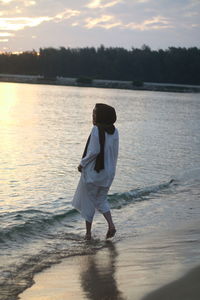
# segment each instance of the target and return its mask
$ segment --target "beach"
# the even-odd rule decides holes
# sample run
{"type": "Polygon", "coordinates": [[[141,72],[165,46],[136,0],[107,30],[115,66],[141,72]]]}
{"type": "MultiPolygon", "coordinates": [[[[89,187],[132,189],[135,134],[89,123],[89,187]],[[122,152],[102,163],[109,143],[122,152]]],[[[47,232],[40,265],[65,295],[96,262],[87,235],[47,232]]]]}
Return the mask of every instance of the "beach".
{"type": "MultiPolygon", "coordinates": [[[[59,264],[55,265],[41,273],[35,275],[34,279],[35,283],[32,287],[20,295],[19,299],[24,300],[65,300],[70,299],[75,300],[82,299],[105,300],[103,299],[122,300],[156,300],[160,299],[165,300],[199,300],[200,294],[199,275],[200,277],[200,266],[196,266],[196,262],[189,260],[192,254],[195,250],[199,252],[199,242],[197,230],[196,231],[197,224],[193,224],[189,229],[183,228],[173,232],[165,232],[143,239],[136,237],[131,240],[116,241],[115,238],[111,241],[105,241],[104,247],[94,254],[77,256],[66,258],[59,264]],[[192,245],[185,252],[186,242],[188,238],[192,245]],[[181,259],[174,258],[181,254],[181,259]]],[[[95,241],[85,243],[90,244],[95,243],[95,241]]]]}
{"type": "Polygon", "coordinates": [[[198,85],[181,84],[167,83],[143,82],[143,84],[138,86],[134,85],[132,81],[109,80],[97,79],[91,79],[91,83],[78,83],[76,78],[57,77],[53,78],[45,78],[40,75],[28,75],[6,74],[0,74],[0,82],[26,83],[31,84],[44,84],[51,85],[66,86],[85,87],[104,88],[132,90],[151,91],[169,92],[188,93],[200,93],[200,86],[198,85]]]}
{"type": "Polygon", "coordinates": [[[194,274],[187,273],[199,266],[200,256],[200,184],[200,142],[199,97],[197,93],[166,93],[160,92],[97,88],[40,84],[8,83],[1,82],[0,147],[1,154],[0,231],[0,300],[35,299],[65,300],[70,299],[116,299],[141,300],[145,297],[156,297],[154,292],[168,294],[172,283],[177,290],[183,279],[184,285],[190,292],[191,279],[198,277],[198,269],[194,274]],[[115,107],[118,117],[116,124],[120,135],[120,149],[116,175],[108,195],[108,199],[117,233],[110,243],[105,240],[107,226],[102,214],[95,213],[92,231],[93,242],[84,242],[85,223],[78,212],[73,209],[71,202],[80,177],[77,168],[88,136],[91,130],[91,115],[94,104],[103,102],[115,107]]]}

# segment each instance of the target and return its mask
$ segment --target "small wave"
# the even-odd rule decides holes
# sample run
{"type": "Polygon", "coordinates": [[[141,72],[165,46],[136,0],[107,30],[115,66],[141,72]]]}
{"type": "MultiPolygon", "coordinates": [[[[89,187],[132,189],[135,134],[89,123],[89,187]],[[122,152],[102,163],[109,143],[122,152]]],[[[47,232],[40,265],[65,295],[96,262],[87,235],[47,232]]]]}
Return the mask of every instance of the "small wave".
{"type": "Polygon", "coordinates": [[[159,192],[166,188],[170,187],[171,184],[175,183],[175,181],[176,180],[172,179],[170,181],[156,185],[151,186],[142,188],[139,188],[122,193],[116,193],[108,196],[112,208],[117,209],[121,208],[123,206],[128,205],[131,201],[131,203],[136,202],[147,200],[146,196],[150,195],[150,194],[159,192]]]}
{"type": "MultiPolygon", "coordinates": [[[[0,244],[18,240],[18,238],[23,238],[23,243],[35,236],[41,236],[43,237],[48,234],[58,225],[62,226],[62,222],[64,222],[65,226],[71,227],[70,226],[69,218],[74,216],[78,212],[74,209],[69,209],[63,213],[55,214],[34,209],[29,209],[10,213],[9,217],[12,217],[13,223],[11,221],[11,225],[5,228],[0,231],[0,244]]],[[[147,200],[147,196],[153,193],[155,193],[167,188],[175,181],[173,179],[165,183],[160,184],[147,187],[139,188],[122,193],[115,193],[107,196],[110,203],[112,209],[119,209],[122,207],[131,203],[147,200]]],[[[4,217],[6,218],[6,214],[4,217]]]]}
{"type": "Polygon", "coordinates": [[[43,213],[43,211],[36,209],[25,209],[27,210],[22,210],[12,211],[1,213],[0,218],[9,217],[15,216],[28,215],[38,214],[43,213]]]}
{"type": "Polygon", "coordinates": [[[49,232],[49,231],[56,223],[60,222],[66,218],[72,216],[77,213],[75,209],[71,209],[63,213],[58,214],[54,214],[37,210],[17,211],[16,213],[12,212],[9,216],[10,218],[12,214],[12,220],[20,222],[19,224],[13,225],[11,222],[11,225],[5,228],[0,231],[0,243],[3,243],[9,241],[17,240],[18,237],[22,237],[25,241],[41,234],[43,235],[49,232]]]}
{"type": "MultiPolygon", "coordinates": [[[[91,244],[87,245],[82,239],[82,237],[71,232],[66,232],[66,226],[71,226],[70,217],[73,217],[76,213],[76,209],[71,209],[62,213],[58,214],[47,213],[39,210],[30,209],[26,211],[18,211],[15,216],[19,215],[25,218],[28,218],[24,223],[8,228],[4,232],[0,232],[0,236],[5,245],[4,250],[11,249],[9,243],[15,242],[23,248],[22,243],[29,241],[30,245],[29,248],[35,251],[28,252],[25,256],[20,254],[21,248],[17,253],[13,247],[13,251],[18,254],[20,259],[16,261],[16,263],[6,267],[1,274],[0,289],[3,296],[3,300],[17,299],[17,295],[25,289],[33,284],[33,278],[34,274],[58,262],[65,257],[83,254],[93,253],[99,249],[106,246],[105,241],[98,240],[91,244]],[[34,240],[34,236],[39,237],[39,240],[34,240]],[[42,236],[43,243],[39,242],[42,236]]],[[[172,179],[171,181],[157,185],[136,189],[123,193],[117,193],[107,196],[112,207],[116,209],[133,202],[143,201],[147,199],[146,197],[152,193],[156,193],[168,187],[175,182],[172,179]]]]}

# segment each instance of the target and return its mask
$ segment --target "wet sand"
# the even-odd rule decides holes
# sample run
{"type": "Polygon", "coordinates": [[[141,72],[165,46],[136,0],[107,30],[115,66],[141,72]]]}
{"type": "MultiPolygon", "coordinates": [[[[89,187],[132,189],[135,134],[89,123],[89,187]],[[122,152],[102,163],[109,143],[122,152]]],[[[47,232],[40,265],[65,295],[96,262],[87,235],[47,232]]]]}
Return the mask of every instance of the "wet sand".
{"type": "Polygon", "coordinates": [[[194,261],[188,264],[188,258],[191,254],[191,250],[199,246],[198,241],[186,250],[185,245],[178,240],[175,235],[169,235],[165,234],[165,236],[156,237],[143,240],[134,238],[117,242],[113,241],[105,242],[105,247],[97,252],[96,254],[70,257],[65,259],[59,264],[47,269],[41,273],[34,275],[35,284],[20,295],[20,300],[78,300],[83,299],[102,300],[106,299],[113,300],[170,300],[200,300],[200,287],[199,283],[200,275],[200,267],[196,268],[190,272],[191,269],[198,265],[194,261]]]}
{"type": "Polygon", "coordinates": [[[159,299],[166,300],[199,300],[200,298],[200,266],[196,268],[187,273],[186,275],[179,279],[167,285],[162,287],[146,296],[141,300],[161,300],[159,299]]]}

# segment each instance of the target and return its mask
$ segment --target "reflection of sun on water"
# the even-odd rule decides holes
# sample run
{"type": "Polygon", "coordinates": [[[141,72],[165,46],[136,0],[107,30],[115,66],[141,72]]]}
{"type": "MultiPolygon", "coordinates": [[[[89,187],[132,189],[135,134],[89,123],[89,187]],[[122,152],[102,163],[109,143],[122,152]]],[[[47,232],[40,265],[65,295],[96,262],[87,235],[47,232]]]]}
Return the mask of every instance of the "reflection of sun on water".
{"type": "Polygon", "coordinates": [[[12,112],[14,107],[16,103],[16,99],[14,91],[12,86],[10,85],[2,85],[0,89],[0,121],[1,125],[11,123],[12,121],[12,112]]]}
{"type": "Polygon", "coordinates": [[[1,174],[1,181],[0,181],[2,188],[2,195],[8,195],[6,203],[3,204],[5,208],[10,202],[14,202],[15,197],[11,197],[16,194],[16,190],[14,186],[16,184],[10,185],[10,181],[14,180],[17,183],[18,180],[15,167],[16,157],[16,153],[17,145],[16,141],[11,133],[10,129],[12,126],[14,119],[13,114],[16,104],[15,88],[11,84],[7,84],[1,83],[0,86],[0,145],[0,150],[1,154],[0,161],[0,166],[3,171],[1,174]],[[2,184],[2,182],[7,184],[2,184]]]}
{"type": "Polygon", "coordinates": [[[12,128],[16,128],[17,125],[22,129],[33,126],[38,122],[38,116],[35,110],[37,99],[37,89],[29,85],[24,85],[22,89],[21,88],[20,84],[14,83],[0,83],[0,127],[12,128]],[[21,90],[23,90],[23,94],[22,95],[21,90]]]}
{"type": "MultiPolygon", "coordinates": [[[[1,152],[0,161],[0,165],[1,171],[0,186],[3,187],[0,192],[0,196],[7,200],[2,204],[9,209],[17,204],[20,199],[22,191],[26,189],[29,178],[35,176],[26,165],[31,165],[35,158],[34,146],[37,146],[38,132],[35,128],[37,121],[37,115],[34,110],[36,101],[37,100],[34,91],[34,87],[27,85],[21,86],[20,84],[10,83],[0,83],[0,154],[1,152]]],[[[22,202],[20,205],[23,206],[22,202]]]]}

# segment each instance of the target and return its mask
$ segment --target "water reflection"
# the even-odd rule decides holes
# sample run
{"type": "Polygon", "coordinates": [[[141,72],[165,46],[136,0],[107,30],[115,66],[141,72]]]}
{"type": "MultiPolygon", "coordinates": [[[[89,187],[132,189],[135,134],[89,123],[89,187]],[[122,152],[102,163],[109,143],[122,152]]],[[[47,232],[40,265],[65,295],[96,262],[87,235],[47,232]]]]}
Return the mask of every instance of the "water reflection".
{"type": "Polygon", "coordinates": [[[85,266],[84,264],[83,269],[80,274],[81,284],[84,291],[88,299],[97,300],[102,300],[106,299],[113,300],[123,300],[125,299],[120,291],[119,291],[115,277],[116,265],[116,259],[118,255],[115,245],[109,241],[105,250],[100,253],[86,257],[85,266]]]}
{"type": "Polygon", "coordinates": [[[1,126],[11,122],[12,120],[12,112],[14,105],[15,107],[16,101],[15,92],[12,86],[6,85],[1,85],[0,94],[0,122],[1,126]]]}

